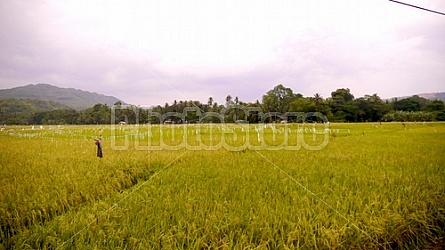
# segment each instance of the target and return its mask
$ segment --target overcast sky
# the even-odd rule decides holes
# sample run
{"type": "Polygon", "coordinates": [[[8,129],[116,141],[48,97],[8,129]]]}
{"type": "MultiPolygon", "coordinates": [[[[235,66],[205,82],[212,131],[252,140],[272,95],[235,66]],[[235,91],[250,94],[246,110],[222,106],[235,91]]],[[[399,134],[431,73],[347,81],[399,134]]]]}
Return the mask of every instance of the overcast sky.
{"type": "MultiPolygon", "coordinates": [[[[350,88],[355,97],[376,93],[383,98],[430,92],[445,92],[445,16],[432,13],[383,0],[347,0],[231,1],[169,1],[76,1],[0,1],[0,89],[38,83],[46,83],[62,87],[70,87],[115,96],[133,104],[146,106],[181,100],[199,100],[205,103],[210,95],[221,105],[229,94],[245,102],[260,100],[263,94],[280,83],[305,96],[312,96],[318,92],[325,98],[338,88],[350,88]]],[[[445,0],[408,0],[404,2],[439,11],[445,12],[445,0]]]]}

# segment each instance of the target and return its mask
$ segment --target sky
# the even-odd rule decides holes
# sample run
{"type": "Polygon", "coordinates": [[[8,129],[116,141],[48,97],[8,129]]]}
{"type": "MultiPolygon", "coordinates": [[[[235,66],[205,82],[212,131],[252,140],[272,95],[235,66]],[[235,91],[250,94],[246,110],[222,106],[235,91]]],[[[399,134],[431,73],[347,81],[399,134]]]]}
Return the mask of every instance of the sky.
{"type": "MultiPolygon", "coordinates": [[[[254,102],[279,83],[305,96],[312,96],[317,92],[327,99],[337,88],[349,88],[355,97],[376,93],[383,98],[445,91],[445,16],[402,5],[386,0],[317,0],[305,1],[295,0],[273,1],[256,0],[238,1],[173,0],[151,1],[81,1],[0,1],[0,90],[29,84],[44,83],[115,96],[128,103],[144,106],[161,105],[178,100],[197,100],[206,103],[209,97],[223,105],[227,94],[244,102],[254,102]]],[[[445,13],[445,1],[431,0],[407,0],[404,2],[445,13]]]]}

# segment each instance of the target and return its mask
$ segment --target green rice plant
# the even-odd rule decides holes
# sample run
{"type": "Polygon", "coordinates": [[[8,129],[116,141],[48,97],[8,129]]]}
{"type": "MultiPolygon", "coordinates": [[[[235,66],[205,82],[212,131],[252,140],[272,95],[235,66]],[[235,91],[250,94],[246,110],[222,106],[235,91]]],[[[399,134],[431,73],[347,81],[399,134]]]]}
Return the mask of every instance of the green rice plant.
{"type": "Polygon", "coordinates": [[[404,123],[386,123],[378,124],[364,123],[360,124],[330,124],[328,131],[324,124],[276,124],[260,130],[258,125],[210,125],[179,127],[184,125],[154,126],[127,126],[121,129],[103,126],[58,127],[59,132],[46,132],[34,137],[23,135],[37,132],[13,128],[17,132],[0,134],[1,234],[1,243],[4,247],[21,249],[52,248],[200,249],[204,248],[241,249],[269,248],[274,249],[316,248],[329,249],[372,249],[419,248],[426,247],[445,234],[445,160],[442,155],[445,150],[445,123],[404,123]],[[104,159],[97,159],[92,139],[100,133],[104,136],[104,159]],[[274,149],[285,142],[295,146],[302,138],[306,144],[297,149],[289,148],[274,149]],[[198,150],[198,145],[211,146],[218,145],[223,139],[231,146],[198,150]],[[146,150],[139,146],[160,146],[164,142],[165,150],[146,150]],[[185,141],[196,148],[172,149],[185,141]],[[320,145],[327,137],[329,142],[320,150],[310,150],[312,146],[320,145]],[[254,147],[244,146],[249,139],[254,147]],[[268,147],[258,148],[265,140],[268,147]],[[118,151],[115,146],[122,146],[118,151]]]}

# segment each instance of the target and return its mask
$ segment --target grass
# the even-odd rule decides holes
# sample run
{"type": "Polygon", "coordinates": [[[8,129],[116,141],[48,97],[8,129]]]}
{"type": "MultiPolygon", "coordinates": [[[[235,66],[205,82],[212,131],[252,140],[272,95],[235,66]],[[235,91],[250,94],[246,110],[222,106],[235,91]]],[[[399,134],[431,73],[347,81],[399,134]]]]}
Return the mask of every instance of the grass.
{"type": "Polygon", "coordinates": [[[407,123],[406,128],[399,123],[368,124],[331,124],[331,131],[326,136],[320,133],[314,138],[312,130],[325,131],[323,125],[279,124],[262,129],[257,125],[229,125],[225,128],[217,125],[189,126],[152,126],[149,135],[145,126],[136,127],[126,126],[113,130],[108,126],[74,126],[48,127],[43,130],[18,127],[8,127],[0,133],[0,201],[1,245],[5,248],[22,249],[79,248],[172,249],[205,249],[209,248],[234,249],[291,249],[295,248],[378,249],[417,248],[426,247],[445,234],[445,150],[445,123],[407,123]],[[100,134],[104,136],[104,159],[96,158],[93,138],[100,134]],[[297,150],[272,150],[282,145],[297,145],[303,137],[306,145],[297,150]],[[329,142],[320,150],[308,150],[307,147],[320,145],[327,137],[329,142]],[[149,145],[148,138],[152,146],[165,146],[160,150],[137,150],[149,145]],[[244,134],[249,133],[251,148],[247,147],[244,134]],[[256,150],[262,143],[269,145],[268,149],[256,150]],[[290,131],[287,142],[285,131],[290,131]],[[122,150],[113,150],[122,145],[122,150]]]}

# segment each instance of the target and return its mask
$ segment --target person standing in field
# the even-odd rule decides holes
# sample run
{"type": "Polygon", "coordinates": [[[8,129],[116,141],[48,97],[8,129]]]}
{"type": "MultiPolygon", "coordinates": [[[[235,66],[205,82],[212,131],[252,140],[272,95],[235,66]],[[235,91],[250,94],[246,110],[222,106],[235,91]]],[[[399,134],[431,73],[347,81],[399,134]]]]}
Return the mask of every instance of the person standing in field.
{"type": "Polygon", "coordinates": [[[101,136],[97,139],[96,137],[95,142],[95,143],[97,146],[97,157],[101,158],[103,157],[102,148],[102,135],[99,135],[101,136]]]}

